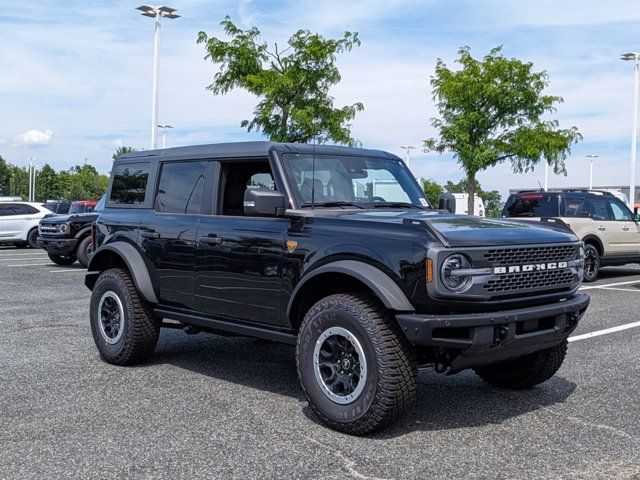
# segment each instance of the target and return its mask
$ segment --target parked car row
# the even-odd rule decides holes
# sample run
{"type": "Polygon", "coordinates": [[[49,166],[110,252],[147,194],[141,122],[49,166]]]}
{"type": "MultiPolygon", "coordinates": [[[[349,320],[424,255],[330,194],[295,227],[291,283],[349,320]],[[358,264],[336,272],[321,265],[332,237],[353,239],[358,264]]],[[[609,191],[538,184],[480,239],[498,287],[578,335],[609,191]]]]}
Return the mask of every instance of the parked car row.
{"type": "Polygon", "coordinates": [[[96,200],[77,201],[71,202],[50,200],[43,204],[18,200],[0,200],[0,244],[13,244],[19,247],[44,248],[53,262],[60,265],[71,265],[77,260],[83,267],[87,267],[92,251],[92,244],[90,234],[90,226],[97,218],[104,205],[104,196],[100,201],[96,200]]]}

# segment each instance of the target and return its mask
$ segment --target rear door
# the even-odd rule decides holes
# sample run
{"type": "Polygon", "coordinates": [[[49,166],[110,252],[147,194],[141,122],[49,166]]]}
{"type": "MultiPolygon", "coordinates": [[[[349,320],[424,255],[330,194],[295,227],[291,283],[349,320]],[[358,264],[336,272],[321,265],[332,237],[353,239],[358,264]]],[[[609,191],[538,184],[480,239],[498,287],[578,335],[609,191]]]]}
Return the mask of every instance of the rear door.
{"type": "Polygon", "coordinates": [[[633,218],[633,214],[623,202],[616,198],[609,198],[608,202],[611,210],[612,220],[610,223],[611,227],[609,234],[612,253],[623,255],[640,255],[640,235],[638,227],[633,218]]]}
{"type": "Polygon", "coordinates": [[[160,302],[166,305],[192,308],[194,303],[194,279],[196,235],[203,209],[208,161],[178,161],[160,163],[159,175],[154,194],[153,209],[147,211],[141,223],[140,237],[141,245],[146,257],[153,263],[158,281],[160,302]]]}

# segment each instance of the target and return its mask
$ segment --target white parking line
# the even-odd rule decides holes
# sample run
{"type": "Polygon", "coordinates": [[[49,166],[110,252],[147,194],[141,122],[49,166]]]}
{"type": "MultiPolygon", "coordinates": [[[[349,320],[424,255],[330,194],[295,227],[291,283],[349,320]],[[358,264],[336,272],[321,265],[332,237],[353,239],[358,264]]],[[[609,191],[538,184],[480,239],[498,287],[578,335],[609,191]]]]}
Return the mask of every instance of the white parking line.
{"type": "Polygon", "coordinates": [[[572,342],[595,337],[629,329],[633,328],[640,327],[640,321],[623,325],[601,330],[575,336],[569,337],[568,341],[572,342]]]}
{"type": "Polygon", "coordinates": [[[34,251],[32,252],[23,252],[19,253],[11,252],[0,252],[0,257],[16,256],[35,255],[41,254],[42,255],[46,255],[46,252],[42,251],[34,251]]]}
{"type": "Polygon", "coordinates": [[[86,270],[82,269],[76,269],[78,268],[74,269],[65,269],[51,270],[47,271],[50,273],[54,273],[77,272],[86,273],[86,270]]]}
{"type": "Polygon", "coordinates": [[[42,263],[22,264],[18,264],[8,265],[4,265],[4,267],[15,267],[34,266],[43,266],[41,265],[55,266],[55,264],[50,262],[48,263],[42,263]]]}
{"type": "Polygon", "coordinates": [[[638,283],[640,283],[640,280],[632,280],[634,281],[620,282],[615,283],[600,285],[589,286],[581,287],[579,290],[583,291],[584,290],[596,289],[610,287],[622,285],[628,285],[638,283]]]}
{"type": "Polygon", "coordinates": [[[607,287],[603,287],[602,290],[614,291],[633,292],[637,293],[640,292],[640,290],[636,289],[625,288],[607,287]]]}
{"type": "Polygon", "coordinates": [[[10,258],[0,258],[0,262],[5,261],[15,261],[32,260],[45,258],[47,257],[42,255],[37,255],[37,256],[10,258]]]}

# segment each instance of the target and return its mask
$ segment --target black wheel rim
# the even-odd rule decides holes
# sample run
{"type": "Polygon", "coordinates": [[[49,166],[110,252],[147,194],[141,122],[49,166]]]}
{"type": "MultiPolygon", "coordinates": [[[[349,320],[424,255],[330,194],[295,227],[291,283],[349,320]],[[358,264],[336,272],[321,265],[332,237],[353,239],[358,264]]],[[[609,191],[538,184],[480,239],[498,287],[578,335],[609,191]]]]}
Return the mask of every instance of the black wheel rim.
{"type": "Polygon", "coordinates": [[[122,336],[125,318],[122,303],[117,295],[111,291],[107,291],[102,296],[98,306],[99,325],[101,334],[107,343],[114,344],[118,342],[122,336]]]}
{"type": "Polygon", "coordinates": [[[317,341],[314,350],[314,371],[316,379],[324,394],[331,400],[340,404],[346,404],[355,401],[361,394],[364,389],[367,373],[367,362],[362,348],[359,342],[352,333],[341,327],[333,327],[324,331],[317,341]]]}
{"type": "Polygon", "coordinates": [[[585,277],[588,279],[592,279],[597,275],[598,267],[598,258],[596,253],[592,250],[588,250],[585,252],[584,261],[585,277]]]}

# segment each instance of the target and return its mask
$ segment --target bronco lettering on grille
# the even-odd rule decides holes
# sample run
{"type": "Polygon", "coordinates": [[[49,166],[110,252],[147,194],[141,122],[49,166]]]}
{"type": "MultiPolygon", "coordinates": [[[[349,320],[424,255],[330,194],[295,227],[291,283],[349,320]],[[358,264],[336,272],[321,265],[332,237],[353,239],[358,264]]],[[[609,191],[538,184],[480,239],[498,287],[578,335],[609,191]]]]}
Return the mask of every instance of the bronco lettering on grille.
{"type": "Polygon", "coordinates": [[[554,262],[544,263],[513,266],[496,267],[492,270],[494,274],[501,274],[512,273],[529,272],[560,269],[568,267],[568,262],[554,262]]]}

